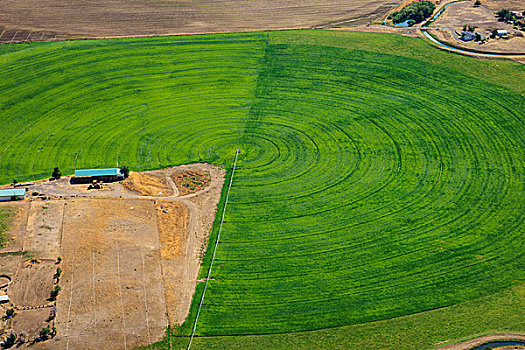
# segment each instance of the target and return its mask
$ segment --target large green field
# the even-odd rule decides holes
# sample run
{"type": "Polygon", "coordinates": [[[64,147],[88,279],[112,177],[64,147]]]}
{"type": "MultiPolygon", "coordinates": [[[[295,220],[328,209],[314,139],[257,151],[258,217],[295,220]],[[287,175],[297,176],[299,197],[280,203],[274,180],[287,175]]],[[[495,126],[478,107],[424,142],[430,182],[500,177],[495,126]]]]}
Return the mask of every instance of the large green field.
{"type": "MultiPolygon", "coordinates": [[[[236,148],[241,149],[213,271],[197,329],[201,347],[262,347],[261,335],[275,348],[290,348],[294,343],[282,333],[291,333],[306,343],[315,330],[313,346],[322,347],[317,336],[340,344],[361,334],[370,336],[380,320],[398,320],[389,325],[401,331],[405,317],[436,309],[451,310],[449,315],[473,315],[482,308],[474,301],[492,297],[502,303],[523,305],[524,258],[525,208],[525,66],[509,61],[484,61],[445,53],[418,39],[389,35],[316,31],[287,31],[283,32],[70,42],[0,47],[0,183],[46,177],[56,165],[66,174],[83,167],[128,165],[135,171],[200,161],[231,166],[236,148]],[[512,290],[518,297],[508,298],[512,290]]],[[[507,325],[500,319],[444,334],[445,340],[496,330],[524,330],[523,319],[518,316],[507,325]]],[[[447,330],[445,318],[434,316],[435,322],[413,320],[423,330],[433,325],[447,330]]],[[[190,317],[177,334],[189,335],[195,314],[195,302],[190,317]]],[[[432,346],[428,339],[419,343],[413,334],[414,349],[432,346]]],[[[210,253],[204,259],[202,275],[206,274],[210,253]]],[[[196,301],[203,287],[198,285],[196,301]]],[[[374,348],[362,342],[362,348],[374,348]]]]}

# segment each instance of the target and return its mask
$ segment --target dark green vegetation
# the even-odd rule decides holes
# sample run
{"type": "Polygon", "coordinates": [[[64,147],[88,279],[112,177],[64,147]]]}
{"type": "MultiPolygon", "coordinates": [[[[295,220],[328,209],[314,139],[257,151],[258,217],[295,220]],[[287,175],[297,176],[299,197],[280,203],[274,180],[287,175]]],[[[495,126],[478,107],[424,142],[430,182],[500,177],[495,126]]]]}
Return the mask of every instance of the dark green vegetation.
{"type": "Polygon", "coordinates": [[[525,15],[525,11],[521,14],[517,15],[515,14],[511,11],[507,9],[501,9],[495,14],[498,16],[499,20],[512,24],[516,26],[525,27],[525,21],[523,18],[525,15]]]}
{"type": "MultiPolygon", "coordinates": [[[[523,263],[525,142],[523,66],[507,61],[482,61],[442,52],[417,39],[385,35],[312,31],[54,43],[24,47],[1,56],[0,109],[2,123],[1,177],[5,183],[11,178],[43,177],[56,164],[67,174],[74,168],[128,164],[133,171],[199,161],[231,165],[236,148],[241,149],[216,261],[197,330],[198,335],[241,335],[294,332],[339,327],[295,336],[307,343],[321,336],[336,343],[380,331],[382,320],[461,303],[441,310],[449,317],[475,313],[479,305],[472,301],[491,294],[503,303],[512,303],[504,291],[524,281],[523,263]]],[[[524,326],[519,322],[505,324],[500,317],[456,329],[439,326],[443,331],[412,340],[428,347],[435,339],[465,337],[469,334],[524,326]]],[[[199,340],[201,346],[230,347],[219,343],[268,341],[269,347],[289,347],[290,335],[275,335],[264,337],[224,337],[199,340]]],[[[433,322],[415,315],[385,322],[402,333],[412,321],[422,330],[446,321],[437,315],[433,322]]],[[[190,334],[196,303],[189,320],[177,333],[190,334]]],[[[210,261],[205,257],[203,272],[210,261]]]]}
{"type": "Polygon", "coordinates": [[[433,2],[429,1],[418,1],[406,6],[400,10],[392,13],[389,17],[392,18],[394,24],[401,23],[410,20],[412,24],[421,22],[432,15],[433,11],[435,10],[435,6],[433,2]]]}

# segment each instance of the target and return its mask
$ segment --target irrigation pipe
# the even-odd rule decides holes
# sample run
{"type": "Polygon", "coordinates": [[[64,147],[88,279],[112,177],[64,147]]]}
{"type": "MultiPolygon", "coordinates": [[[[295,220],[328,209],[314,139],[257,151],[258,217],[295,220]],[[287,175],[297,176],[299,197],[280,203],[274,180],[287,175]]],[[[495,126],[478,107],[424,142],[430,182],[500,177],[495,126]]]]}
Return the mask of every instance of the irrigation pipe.
{"type": "Polygon", "coordinates": [[[240,150],[241,149],[237,149],[235,156],[232,172],[228,186],[226,195],[225,202],[223,209],[217,237],[214,248],[210,265],[205,283],[204,290],[202,294],[197,313],[193,329],[191,335],[187,350],[190,350],[197,326],[197,323],[200,315],[202,304],[204,299],[208,284],[210,278],[214,260],[215,260],[216,250],[219,242],[226,210],[228,202],[229,194],[233,179],[237,161],[240,150]]]}

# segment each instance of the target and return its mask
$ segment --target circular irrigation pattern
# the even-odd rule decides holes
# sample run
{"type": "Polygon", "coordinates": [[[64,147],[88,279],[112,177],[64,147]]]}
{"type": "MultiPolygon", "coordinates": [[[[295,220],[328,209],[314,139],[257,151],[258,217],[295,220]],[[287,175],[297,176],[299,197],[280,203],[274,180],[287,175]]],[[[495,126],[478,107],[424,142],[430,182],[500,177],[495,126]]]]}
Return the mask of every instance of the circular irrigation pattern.
{"type": "Polygon", "coordinates": [[[249,34],[52,44],[9,55],[2,70],[2,145],[0,149],[0,172],[4,182],[19,174],[41,176],[57,165],[64,169],[124,164],[138,170],[202,161],[231,165],[237,147],[241,149],[212,277],[199,321],[197,335],[259,334],[309,330],[391,318],[466,301],[510,287],[523,279],[525,128],[523,95],[454,70],[405,57],[312,45],[267,45],[266,34],[249,34]]]}

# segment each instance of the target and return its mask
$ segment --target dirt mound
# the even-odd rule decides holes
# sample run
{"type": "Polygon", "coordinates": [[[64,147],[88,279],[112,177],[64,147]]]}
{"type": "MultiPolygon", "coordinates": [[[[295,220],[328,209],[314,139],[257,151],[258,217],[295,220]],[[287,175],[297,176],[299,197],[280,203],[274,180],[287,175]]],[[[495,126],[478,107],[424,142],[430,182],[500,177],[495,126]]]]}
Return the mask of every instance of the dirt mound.
{"type": "Polygon", "coordinates": [[[129,177],[123,182],[123,186],[127,189],[131,191],[139,194],[143,196],[169,196],[173,195],[174,191],[169,184],[165,176],[149,173],[150,174],[143,173],[131,172],[129,177]]]}
{"type": "Polygon", "coordinates": [[[198,171],[185,171],[187,172],[177,173],[172,175],[171,177],[178,189],[181,196],[188,194],[194,193],[205,188],[210,184],[211,178],[209,174],[204,172],[198,171]]]}

